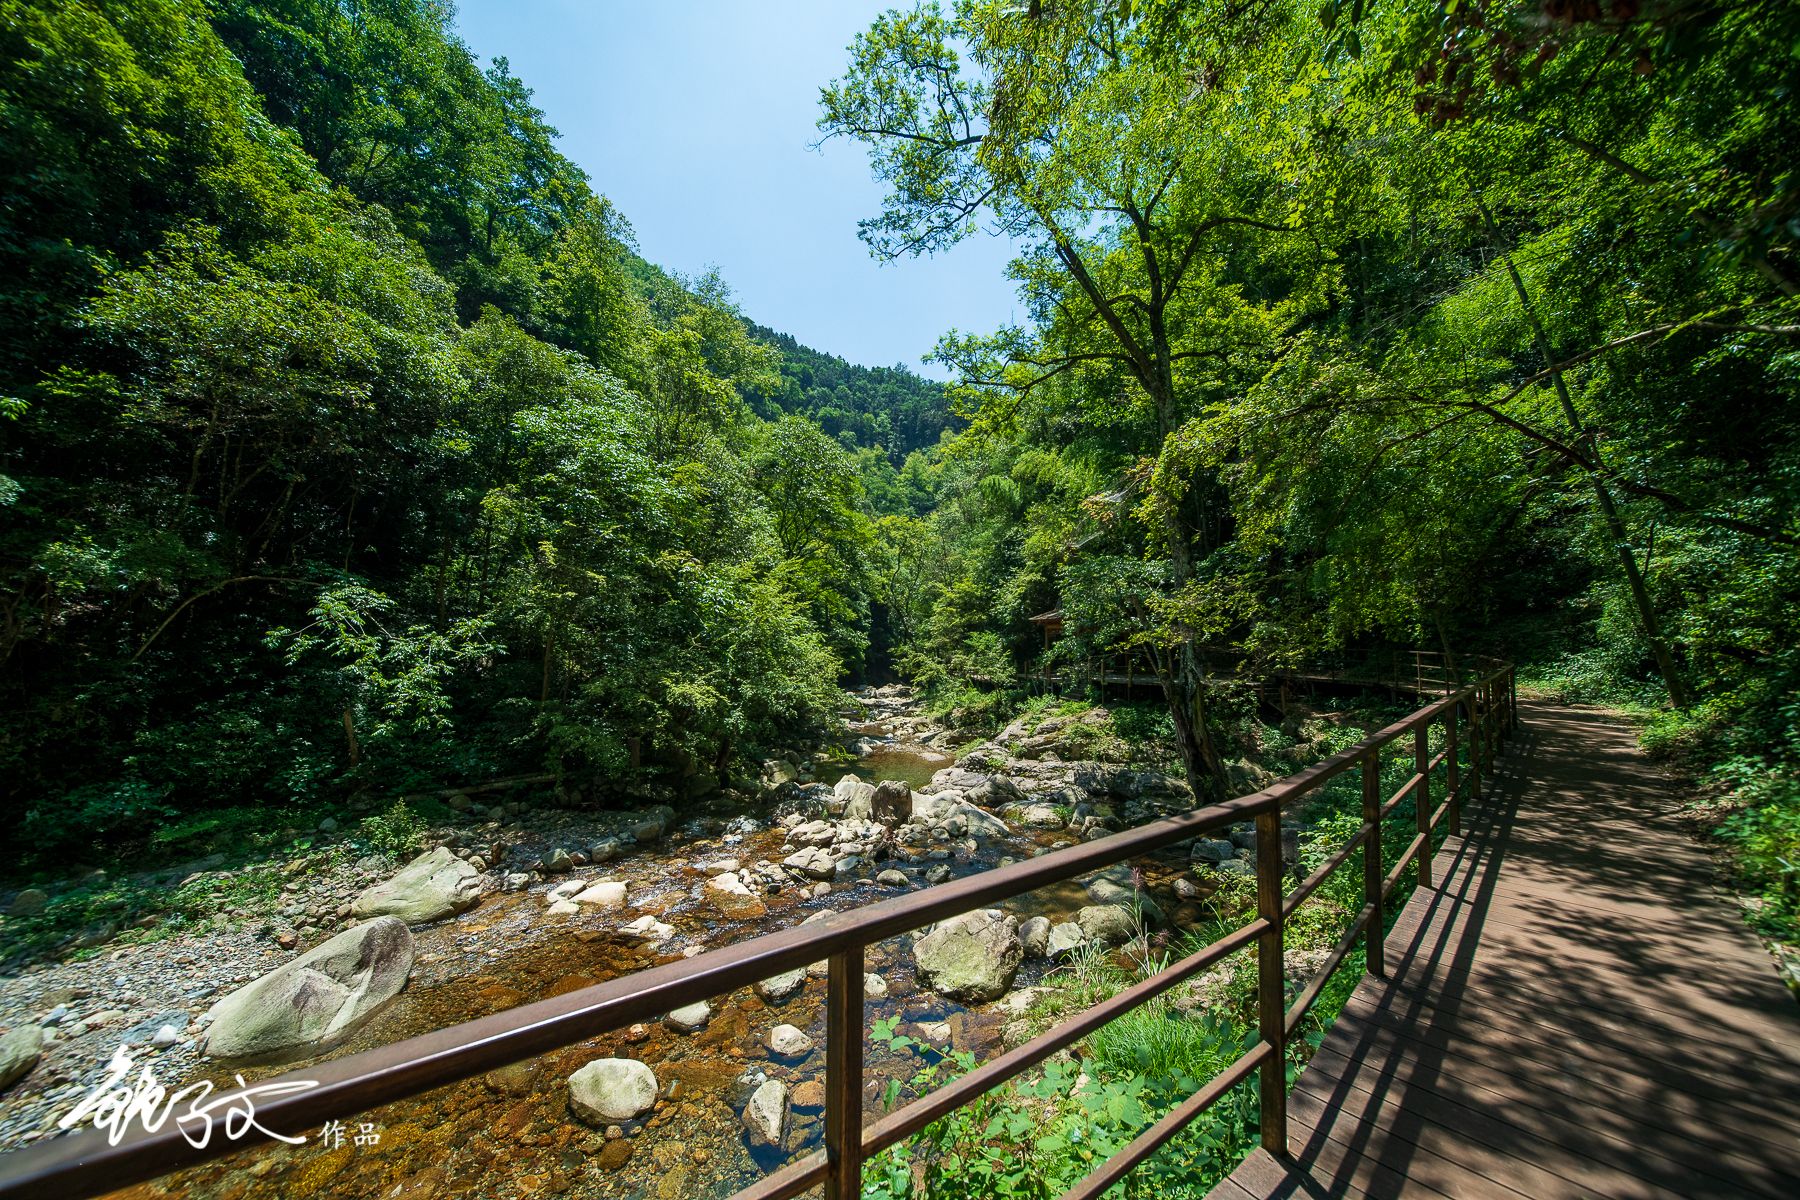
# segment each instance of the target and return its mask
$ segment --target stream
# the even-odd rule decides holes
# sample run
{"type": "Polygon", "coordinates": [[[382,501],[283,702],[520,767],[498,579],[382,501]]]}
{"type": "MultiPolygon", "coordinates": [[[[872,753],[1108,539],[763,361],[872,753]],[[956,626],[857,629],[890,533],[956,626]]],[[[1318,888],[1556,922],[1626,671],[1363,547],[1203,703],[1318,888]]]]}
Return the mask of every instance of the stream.
{"type": "MultiPolygon", "coordinates": [[[[550,1195],[681,1198],[727,1195],[791,1157],[817,1147],[823,1130],[824,980],[820,973],[783,1004],[767,1002],[750,989],[711,999],[714,1015],[698,1033],[680,1033],[660,1022],[620,1031],[353,1118],[296,1146],[259,1147],[117,1194],[136,1197],[189,1196],[207,1200],[325,1196],[372,1200],[550,1195]],[[595,1130],[575,1119],[568,1107],[566,1077],[590,1061],[608,1057],[636,1058],[654,1069],[662,1095],[647,1119],[595,1130]],[[785,1147],[754,1149],[741,1115],[751,1092],[768,1078],[787,1083],[794,1104],[785,1147]],[[806,1031],[815,1046],[798,1059],[781,1059],[766,1047],[769,1029],[785,1022],[806,1031]]],[[[643,852],[576,875],[625,881],[628,911],[546,915],[547,880],[519,893],[490,895],[466,914],[415,931],[417,962],[408,988],[343,1044],[317,1058],[249,1068],[207,1059],[213,1081],[225,1085],[239,1068],[250,1080],[292,1070],[581,988],[797,923],[819,912],[858,906],[899,893],[870,879],[838,881],[827,896],[799,886],[761,897],[768,911],[747,919],[724,914],[705,897],[704,884],[721,859],[780,861],[785,832],[737,821],[718,834],[700,834],[692,822],[643,852]],[[644,914],[673,927],[672,937],[653,945],[619,930],[627,920],[644,914]]],[[[887,996],[868,1002],[869,1021],[898,1016],[906,1033],[987,1059],[1002,1048],[1004,1027],[1019,1016],[1004,1000],[972,1010],[918,987],[909,948],[899,940],[869,947],[866,968],[886,981],[887,996]]],[[[821,783],[845,773],[924,786],[953,756],[906,740],[905,714],[899,721],[873,720],[853,727],[862,756],[849,767],[818,768],[821,783]]],[[[932,853],[956,878],[1072,841],[1069,834],[1016,829],[1010,837],[964,841],[932,853]]],[[[888,1079],[908,1080],[922,1063],[917,1052],[867,1049],[867,1111],[878,1112],[888,1079]]],[[[1093,900],[1073,882],[1007,904],[1019,918],[1041,913],[1062,921],[1093,900]]],[[[1047,959],[1026,959],[1013,988],[1031,987],[1054,967],[1047,959]]],[[[1150,890],[1166,892],[1179,868],[1146,861],[1150,890]]]]}

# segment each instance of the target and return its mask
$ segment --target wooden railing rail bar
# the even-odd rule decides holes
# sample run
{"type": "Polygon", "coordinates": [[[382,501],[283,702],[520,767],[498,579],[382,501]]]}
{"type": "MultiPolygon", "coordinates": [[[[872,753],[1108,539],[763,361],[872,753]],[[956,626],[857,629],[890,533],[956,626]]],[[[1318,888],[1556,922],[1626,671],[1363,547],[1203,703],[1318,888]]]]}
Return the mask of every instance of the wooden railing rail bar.
{"type": "Polygon", "coordinates": [[[1362,762],[1362,793],[1363,823],[1368,836],[1363,855],[1364,873],[1364,903],[1372,914],[1367,930],[1365,959],[1367,972],[1378,978],[1386,978],[1384,947],[1385,929],[1383,904],[1385,893],[1383,886],[1381,828],[1381,815],[1379,809],[1379,756],[1371,752],[1362,762]]]}
{"type": "Polygon", "coordinates": [[[1324,963],[1303,988],[1288,1009],[1285,1018],[1286,1033],[1291,1037],[1324,988],[1355,944],[1357,939],[1365,934],[1375,914],[1374,908],[1366,904],[1357,914],[1324,963]]]}
{"type": "Polygon", "coordinates": [[[863,1161],[1226,956],[1257,944],[1259,1042],[1225,1071],[1105,1163],[1069,1196],[1097,1196],[1253,1071],[1260,1073],[1261,1142],[1271,1153],[1286,1155],[1285,1043],[1361,933],[1369,972],[1384,976],[1384,897],[1418,855],[1423,879],[1432,830],[1447,817],[1456,828],[1462,799],[1457,760],[1458,718],[1466,706],[1470,727],[1468,794],[1479,795],[1483,770],[1518,717],[1511,665],[1486,661],[1478,678],[1337,753],[1260,791],[989,871],[644,970],[638,973],[314,1066],[281,1079],[306,1079],[313,1087],[258,1101],[247,1136],[193,1147],[172,1121],[154,1134],[137,1129],[115,1145],[94,1129],[0,1156],[0,1196],[92,1196],[271,1140],[275,1134],[303,1135],[325,1124],[561,1048],[824,959],[828,962],[825,1146],[753,1183],[738,1196],[777,1200],[824,1185],[828,1199],[859,1197],[863,1161]],[[1094,872],[1244,820],[1256,822],[1257,916],[1243,927],[1056,1028],[869,1125],[863,1120],[864,948],[955,915],[1094,872]],[[1280,819],[1284,807],[1354,767],[1361,770],[1363,824],[1351,841],[1284,900],[1280,819]],[[1303,987],[1292,1007],[1284,1003],[1284,919],[1360,848],[1364,851],[1364,905],[1322,969],[1303,987]],[[1391,874],[1383,872],[1382,820],[1409,792],[1418,798],[1420,831],[1391,874]],[[1380,803],[1380,751],[1413,732],[1415,773],[1388,806],[1380,803]],[[1446,764],[1446,798],[1435,812],[1429,811],[1429,774],[1441,761],[1446,764]],[[1446,722],[1446,748],[1435,760],[1425,757],[1432,723],[1446,722]]]}
{"type": "Polygon", "coordinates": [[[1323,864],[1290,892],[1284,904],[1284,917],[1289,916],[1353,854],[1364,845],[1375,832],[1374,827],[1366,823],[1323,864]]]}

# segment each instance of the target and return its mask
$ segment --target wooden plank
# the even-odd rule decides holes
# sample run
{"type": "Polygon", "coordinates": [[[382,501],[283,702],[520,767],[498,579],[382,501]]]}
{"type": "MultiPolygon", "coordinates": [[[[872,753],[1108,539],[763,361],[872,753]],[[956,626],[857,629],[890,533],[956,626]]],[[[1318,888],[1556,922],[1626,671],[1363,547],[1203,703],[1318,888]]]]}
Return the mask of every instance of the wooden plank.
{"type": "MultiPolygon", "coordinates": [[[[1459,1200],[1544,1200],[1555,1190],[1522,1191],[1488,1177],[1440,1153],[1440,1148],[1393,1136],[1373,1123],[1334,1120],[1330,1109],[1320,1104],[1315,1097],[1297,1095],[1292,1113],[1296,1159],[1331,1169],[1335,1176],[1345,1177],[1376,1196],[1386,1193],[1371,1181],[1376,1166],[1405,1178],[1408,1193],[1417,1185],[1459,1200]]],[[[1525,1170],[1539,1185],[1555,1182],[1553,1177],[1525,1170]]]]}
{"type": "Polygon", "coordinates": [[[1535,709],[1520,740],[1496,763],[1484,737],[1512,719],[1508,680],[1483,698],[1480,727],[1472,732],[1489,796],[1463,810],[1464,837],[1448,839],[1431,863],[1440,887],[1418,889],[1384,940],[1388,981],[1365,977],[1288,1100],[1295,1164],[1253,1156],[1238,1168],[1223,1196],[1440,1194],[1453,1196],[1788,1197],[1800,1194],[1800,1015],[1730,903],[1707,886],[1708,862],[1677,821],[1678,796],[1642,764],[1629,730],[1581,711],[1535,709]]]}
{"type": "Polygon", "coordinates": [[[1346,1007],[1344,1018],[1323,1043],[1340,1050],[1402,1037],[1440,1053],[1455,1046],[1463,1056],[1530,1079],[1556,1078],[1559,1090],[1580,1089],[1600,1097],[1638,1094],[1658,1088],[1687,1099],[1697,1113],[1752,1128],[1765,1126],[1800,1143],[1800,1104],[1759,1104],[1729,1072],[1709,1071],[1694,1060],[1656,1062],[1615,1053],[1603,1047],[1585,1047],[1571,1039],[1538,1040],[1516,1025],[1498,1020],[1492,1011],[1465,1024],[1413,1020],[1381,1009],[1364,996],[1355,996],[1346,1007]],[[1483,1039],[1489,1032],[1500,1038],[1496,1046],[1483,1039]]]}
{"type": "MultiPolygon", "coordinates": [[[[1643,1122],[1618,1109],[1602,1109],[1578,1100],[1556,1109],[1557,1095],[1543,1091],[1540,1080],[1528,1085],[1494,1072],[1477,1072],[1468,1060],[1454,1055],[1439,1061],[1398,1054],[1383,1061],[1355,1061],[1321,1049],[1320,1060],[1330,1078],[1296,1091],[1317,1097],[1325,1088],[1350,1111],[1359,1111],[1394,1122],[1386,1128],[1404,1128],[1400,1109],[1429,1114],[1428,1120],[1471,1145],[1482,1145],[1538,1163],[1572,1182],[1611,1192],[1619,1176],[1629,1176],[1678,1196],[1741,1196],[1751,1192],[1784,1200],[1800,1193],[1800,1176],[1742,1146],[1697,1146],[1690,1135],[1645,1138],[1643,1122]]],[[[1647,1105],[1654,1098],[1640,1094],[1636,1099],[1647,1105]]],[[[1463,1153],[1439,1152],[1460,1160],[1463,1153]]]]}

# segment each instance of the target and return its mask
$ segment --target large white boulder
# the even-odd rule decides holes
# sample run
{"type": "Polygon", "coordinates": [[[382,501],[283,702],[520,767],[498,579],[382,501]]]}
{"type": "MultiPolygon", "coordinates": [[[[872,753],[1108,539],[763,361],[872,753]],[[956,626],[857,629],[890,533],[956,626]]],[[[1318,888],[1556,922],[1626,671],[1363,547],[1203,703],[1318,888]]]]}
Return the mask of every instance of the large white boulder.
{"type": "Polygon", "coordinates": [[[456,857],[448,848],[440,847],[414,859],[392,878],[361,893],[353,903],[353,914],[362,918],[394,916],[409,924],[420,924],[472,908],[480,898],[479,873],[468,863],[456,857]]]}
{"type": "Polygon", "coordinates": [[[914,945],[913,952],[921,980],[944,996],[968,1002],[981,1002],[995,999],[1009,991],[1024,955],[1016,918],[992,909],[963,914],[942,922],[914,945]]]}
{"type": "Polygon", "coordinates": [[[658,1081],[652,1069],[644,1063],[629,1059],[601,1059],[587,1064],[573,1073],[568,1080],[570,1110],[583,1122],[596,1127],[635,1118],[654,1107],[658,1090],[658,1081]]]}
{"type": "Polygon", "coordinates": [[[761,1084],[751,1096],[742,1116],[743,1123],[748,1130],[754,1144],[779,1148],[782,1146],[789,1114],[789,1099],[787,1086],[778,1080],[770,1079],[761,1084]]]}
{"type": "Polygon", "coordinates": [[[5,1089],[31,1071],[40,1059],[44,1042],[41,1028],[35,1024],[18,1025],[0,1038],[0,1091],[5,1089]]]}
{"type": "Polygon", "coordinates": [[[414,942],[405,922],[394,916],[384,916],[345,931],[213,1004],[203,1049],[210,1055],[237,1058],[255,1056],[329,1041],[347,1034],[405,986],[414,962],[414,942]]]}

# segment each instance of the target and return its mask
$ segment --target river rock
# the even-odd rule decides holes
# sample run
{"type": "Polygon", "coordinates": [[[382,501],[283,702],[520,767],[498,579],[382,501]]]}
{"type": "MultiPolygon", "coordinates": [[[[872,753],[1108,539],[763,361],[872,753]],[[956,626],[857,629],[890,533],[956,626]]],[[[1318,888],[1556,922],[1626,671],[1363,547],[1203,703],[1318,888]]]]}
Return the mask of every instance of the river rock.
{"type": "Polygon", "coordinates": [[[247,1057],[322,1042],[348,1033],[406,985],[414,960],[414,942],[405,922],[394,916],[383,916],[345,931],[217,1002],[202,1020],[208,1024],[203,1050],[219,1057],[247,1057]]]}
{"type": "Polygon", "coordinates": [[[1190,861],[1215,864],[1232,859],[1237,848],[1231,841],[1223,839],[1200,839],[1195,842],[1190,853],[1190,861]]]}
{"type": "Polygon", "coordinates": [[[1048,804],[1032,804],[1016,809],[1016,818],[1029,828],[1050,830],[1063,829],[1068,822],[1055,806],[1048,804]]]}
{"type": "Polygon", "coordinates": [[[708,880],[703,890],[704,897],[716,908],[728,915],[736,917],[752,917],[764,915],[767,911],[766,906],[745,880],[744,876],[735,871],[727,871],[708,880]]]}
{"type": "Polygon", "coordinates": [[[1011,828],[1004,820],[966,801],[959,801],[955,805],[951,814],[951,819],[960,818],[967,833],[974,836],[991,837],[1005,837],[1011,834],[1011,828]]]}
{"type": "Polygon", "coordinates": [[[703,1000],[672,1011],[664,1017],[664,1023],[670,1028],[683,1033],[694,1033],[705,1027],[710,1020],[712,1010],[709,1002],[703,1000]]]}
{"type": "Polygon", "coordinates": [[[1023,951],[1027,958],[1038,958],[1047,956],[1052,925],[1048,918],[1041,916],[1033,916],[1020,924],[1018,931],[1023,951]]]}
{"type": "Polygon", "coordinates": [[[867,820],[872,818],[873,809],[872,800],[876,789],[873,785],[853,775],[846,775],[839,780],[833,789],[833,802],[828,808],[837,810],[845,820],[867,820]]]}
{"type": "Polygon", "coordinates": [[[1176,898],[1184,902],[1193,902],[1199,900],[1204,893],[1196,881],[1189,877],[1184,876],[1176,879],[1173,886],[1173,890],[1176,898]]]}
{"type": "Polygon", "coordinates": [[[791,1024],[781,1024],[772,1028],[767,1035],[767,1045],[772,1052],[781,1057],[794,1058],[802,1057],[814,1049],[814,1040],[799,1028],[791,1024]]]}
{"type": "Polygon", "coordinates": [[[416,858],[389,880],[365,890],[352,902],[353,915],[363,918],[394,916],[409,924],[425,923],[473,907],[480,898],[480,873],[443,846],[416,858]]]}
{"type": "Polygon", "coordinates": [[[0,1038],[0,1090],[6,1089],[30,1072],[40,1060],[44,1044],[44,1036],[41,1028],[33,1023],[16,1027],[0,1038]]]}
{"type": "Polygon", "coordinates": [[[675,931],[671,925],[658,921],[654,915],[646,914],[620,927],[622,932],[635,937],[641,938],[653,944],[662,942],[673,936],[675,931]]]}
{"type": "Polygon", "coordinates": [[[911,820],[913,809],[912,791],[905,782],[894,780],[886,780],[877,785],[873,790],[870,800],[872,820],[887,826],[899,825],[911,820]]]}
{"type": "Polygon", "coordinates": [[[865,973],[864,978],[865,1000],[878,1000],[886,998],[889,993],[889,988],[885,979],[880,975],[873,973],[865,973]]]}
{"type": "Polygon", "coordinates": [[[1000,911],[992,909],[963,914],[943,921],[912,948],[921,980],[945,996],[969,1002],[980,1002],[994,999],[1008,992],[1024,955],[1016,919],[1000,911]]]}
{"type": "Polygon", "coordinates": [[[571,879],[558,884],[546,894],[546,904],[553,904],[559,901],[568,900],[589,886],[587,881],[579,879],[571,879]]]}
{"type": "Polygon", "coordinates": [[[753,1144],[778,1148],[782,1147],[789,1114],[789,1099],[787,1087],[779,1080],[770,1079],[761,1084],[752,1094],[742,1116],[743,1123],[750,1134],[753,1144]]]}
{"type": "Polygon", "coordinates": [[[910,881],[903,871],[892,868],[881,871],[876,881],[884,886],[903,889],[909,886],[910,881]]]}
{"type": "Polygon", "coordinates": [[[26,917],[40,915],[48,905],[48,896],[43,890],[35,888],[28,888],[17,893],[7,910],[8,915],[15,917],[26,917]]]}
{"type": "Polygon", "coordinates": [[[803,988],[807,975],[804,967],[790,971],[781,973],[759,981],[754,985],[754,989],[759,996],[766,1001],[776,1003],[785,1001],[803,988]]]}
{"type": "Polygon", "coordinates": [[[627,897],[627,885],[621,880],[604,880],[587,887],[573,895],[572,900],[576,905],[607,911],[620,909],[625,906],[627,897]]]}
{"type": "Polygon", "coordinates": [[[1076,922],[1087,939],[1109,946],[1121,945],[1131,940],[1138,932],[1137,922],[1129,910],[1118,904],[1084,906],[1077,914],[1076,922]]]}
{"type": "Polygon", "coordinates": [[[1087,940],[1082,928],[1076,921],[1057,923],[1051,928],[1046,945],[1046,955],[1051,958],[1061,958],[1073,953],[1085,944],[1087,940]]]}
{"type": "Polygon", "coordinates": [[[575,1071],[568,1080],[570,1110],[584,1123],[599,1128],[613,1122],[634,1119],[654,1106],[658,1090],[657,1078],[649,1066],[636,1060],[615,1058],[594,1061],[575,1071]]]}
{"type": "Polygon", "coordinates": [[[830,880],[835,874],[837,865],[831,854],[822,847],[814,846],[804,848],[783,860],[782,865],[798,876],[820,880],[830,880]]]}

